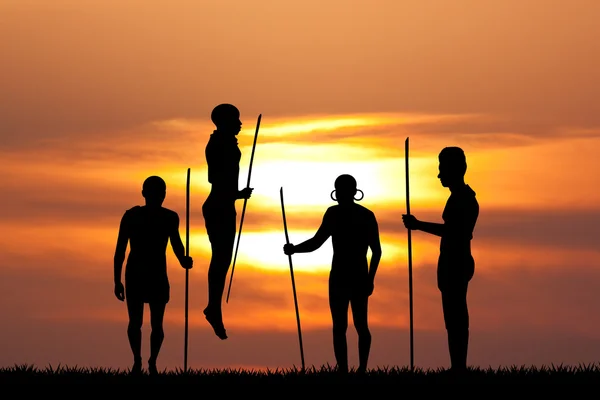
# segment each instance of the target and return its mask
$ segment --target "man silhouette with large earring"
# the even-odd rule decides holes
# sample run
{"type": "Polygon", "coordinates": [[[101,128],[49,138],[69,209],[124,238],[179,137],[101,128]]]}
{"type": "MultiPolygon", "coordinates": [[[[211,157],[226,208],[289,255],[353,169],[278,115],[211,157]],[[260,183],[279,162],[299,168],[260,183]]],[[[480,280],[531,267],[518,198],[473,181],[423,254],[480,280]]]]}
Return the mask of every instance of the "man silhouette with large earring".
{"type": "Polygon", "coordinates": [[[332,199],[339,204],[329,207],[325,213],[322,223],[314,237],[297,245],[289,244],[284,245],[285,255],[312,252],[320,248],[327,239],[331,236],[334,254],[329,279],[329,301],[333,327],[333,345],[338,371],[345,374],[348,370],[348,360],[346,335],[348,323],[348,308],[351,307],[354,325],[358,335],[359,365],[357,372],[362,373],[366,372],[371,343],[371,335],[368,324],[368,300],[374,289],[374,280],[382,254],[377,221],[374,212],[354,202],[363,199],[364,193],[357,186],[357,182],[353,176],[345,174],[339,176],[335,181],[335,189],[331,194],[332,199]],[[367,260],[367,254],[369,247],[372,252],[370,264],[367,260]],[[354,198],[359,190],[362,195],[359,199],[354,198]]]}

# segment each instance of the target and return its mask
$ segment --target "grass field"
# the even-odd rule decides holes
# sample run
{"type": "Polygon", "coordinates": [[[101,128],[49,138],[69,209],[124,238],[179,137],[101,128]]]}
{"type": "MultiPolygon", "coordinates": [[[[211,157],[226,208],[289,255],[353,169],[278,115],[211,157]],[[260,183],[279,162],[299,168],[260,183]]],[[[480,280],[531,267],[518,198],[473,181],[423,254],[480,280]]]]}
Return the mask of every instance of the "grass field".
{"type": "Polygon", "coordinates": [[[238,370],[189,370],[186,374],[181,370],[160,372],[157,376],[150,376],[145,373],[139,376],[130,375],[128,370],[115,370],[99,368],[94,369],[62,366],[41,368],[25,365],[0,369],[0,384],[61,383],[71,384],[92,383],[151,383],[172,384],[193,383],[206,384],[213,383],[225,385],[238,384],[290,384],[359,383],[363,384],[452,383],[478,384],[485,383],[534,383],[538,384],[589,383],[600,383],[600,366],[594,365],[533,367],[513,366],[496,369],[488,368],[471,368],[467,374],[462,376],[454,376],[443,370],[428,370],[416,369],[413,373],[407,368],[392,367],[370,369],[365,375],[358,375],[352,371],[346,375],[339,375],[332,367],[324,366],[319,368],[311,367],[303,372],[297,368],[267,371],[238,370]]]}

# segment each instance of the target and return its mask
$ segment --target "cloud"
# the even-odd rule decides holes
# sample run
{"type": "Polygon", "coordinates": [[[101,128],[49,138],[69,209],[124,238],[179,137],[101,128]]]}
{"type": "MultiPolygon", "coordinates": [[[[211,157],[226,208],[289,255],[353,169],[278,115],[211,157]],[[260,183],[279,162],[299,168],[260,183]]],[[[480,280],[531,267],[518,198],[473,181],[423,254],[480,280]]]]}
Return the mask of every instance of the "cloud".
{"type": "Polygon", "coordinates": [[[450,9],[442,1],[428,4],[383,2],[374,7],[364,2],[340,14],[341,1],[274,4],[268,0],[261,0],[251,7],[237,3],[233,9],[225,2],[198,5],[182,0],[169,7],[145,3],[141,14],[137,2],[106,1],[81,8],[64,1],[52,9],[38,2],[35,6],[3,2],[2,11],[7,23],[2,25],[0,44],[6,53],[0,72],[1,146],[12,148],[53,138],[110,135],[154,121],[173,119],[207,119],[212,108],[221,101],[238,104],[245,118],[263,113],[265,117],[390,112],[441,114],[480,113],[509,119],[513,125],[537,127],[561,126],[597,129],[600,123],[596,95],[600,83],[597,74],[599,60],[589,38],[597,36],[597,5],[593,2],[553,5],[537,0],[525,4],[510,1],[494,6],[467,0],[450,9]],[[227,21],[228,34],[222,35],[223,18],[227,21]],[[258,9],[269,9],[269,13],[254,13],[258,9]],[[539,16],[534,22],[528,17],[533,13],[539,16]]]}
{"type": "MultiPolygon", "coordinates": [[[[449,145],[460,145],[470,154],[522,147],[532,147],[578,139],[590,141],[597,138],[600,130],[550,125],[536,126],[492,115],[460,114],[437,115],[431,114],[374,113],[339,115],[309,115],[297,118],[277,117],[263,120],[259,134],[257,163],[274,162],[285,152],[290,159],[337,162],[382,162],[399,160],[403,155],[405,138],[411,138],[411,155],[418,158],[438,152],[441,147],[449,145]]],[[[182,164],[194,169],[194,176],[205,174],[206,167],[204,155],[205,146],[214,127],[205,120],[170,119],[150,122],[130,129],[86,135],[75,134],[39,141],[33,140],[16,147],[9,145],[2,152],[2,162],[11,168],[18,163],[22,173],[48,162],[63,168],[66,173],[71,169],[108,171],[117,167],[124,171],[133,171],[183,168],[182,164]]],[[[244,127],[238,138],[243,156],[243,170],[249,161],[254,132],[254,123],[244,127]]]]}
{"type": "MultiPolygon", "coordinates": [[[[481,210],[474,234],[474,243],[481,243],[487,245],[512,245],[535,246],[579,250],[597,250],[597,242],[596,238],[600,236],[600,214],[599,210],[571,209],[523,209],[519,210],[509,209],[485,209],[481,210]]],[[[384,232],[403,234],[405,229],[398,214],[385,213],[379,218],[380,230],[384,232]]],[[[437,212],[420,212],[418,218],[426,221],[441,222],[441,210],[437,212]]]]}
{"type": "MultiPolygon", "coordinates": [[[[74,226],[118,229],[118,222],[125,210],[137,204],[143,204],[141,193],[141,183],[147,174],[140,174],[139,184],[118,183],[107,179],[78,178],[75,174],[67,180],[60,173],[39,175],[33,174],[6,175],[1,179],[7,195],[0,210],[0,218],[5,226],[37,224],[53,224],[57,226],[74,226]]],[[[600,236],[600,214],[596,208],[573,208],[549,206],[543,209],[529,207],[514,209],[510,207],[486,207],[483,203],[475,234],[475,243],[518,244],[589,250],[596,248],[596,238],[600,236]]],[[[277,206],[264,203],[262,198],[249,205],[245,217],[244,226],[245,232],[257,232],[263,230],[282,230],[281,209],[277,206]]],[[[321,222],[323,213],[327,206],[290,206],[286,207],[286,219],[291,230],[316,230],[321,222]]],[[[404,206],[400,204],[368,204],[376,212],[381,233],[401,236],[406,233],[401,221],[404,206]]],[[[183,171],[172,174],[182,177],[168,193],[165,205],[179,212],[183,230],[185,218],[185,192],[183,171]]],[[[195,189],[192,195],[192,207],[190,211],[190,224],[194,231],[204,234],[204,222],[201,205],[206,195],[202,189],[195,189]]],[[[415,211],[420,219],[441,222],[442,203],[438,210],[431,208],[415,211]]],[[[241,217],[241,204],[238,204],[238,224],[241,217]]]]}

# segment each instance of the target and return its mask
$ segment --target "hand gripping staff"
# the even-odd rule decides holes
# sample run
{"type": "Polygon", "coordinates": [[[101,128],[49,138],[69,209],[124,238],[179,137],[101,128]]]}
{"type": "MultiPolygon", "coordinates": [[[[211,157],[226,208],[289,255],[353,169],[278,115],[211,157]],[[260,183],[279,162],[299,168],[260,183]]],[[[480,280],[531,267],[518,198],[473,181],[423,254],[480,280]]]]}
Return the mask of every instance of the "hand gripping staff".
{"type": "MultiPolygon", "coordinates": [[[[234,256],[228,289],[226,300],[227,304],[229,299],[231,287],[237,256],[242,229],[243,225],[247,202],[247,199],[244,199],[243,208],[241,217],[240,224],[234,256]]],[[[249,168],[248,175],[247,183],[246,187],[250,187],[250,181],[252,169],[254,154],[260,125],[262,114],[259,114],[256,127],[249,168]]]]}

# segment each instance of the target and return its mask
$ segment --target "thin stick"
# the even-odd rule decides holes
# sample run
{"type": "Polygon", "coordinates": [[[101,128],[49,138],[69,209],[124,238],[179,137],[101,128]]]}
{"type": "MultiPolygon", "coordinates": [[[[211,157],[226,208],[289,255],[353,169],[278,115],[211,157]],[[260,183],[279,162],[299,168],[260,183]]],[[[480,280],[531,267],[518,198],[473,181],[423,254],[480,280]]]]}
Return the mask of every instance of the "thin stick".
{"type": "MultiPolygon", "coordinates": [[[[301,357],[302,371],[305,371],[305,364],[303,346],[301,328],[299,311],[296,290],[293,268],[292,259],[291,255],[288,255],[291,277],[293,292],[295,308],[297,324],[301,357]]],[[[283,193],[283,188],[280,188],[280,195],[284,228],[286,240],[286,244],[290,244],[288,234],[286,218],[285,213],[283,193]]]]}
{"type": "MultiPolygon", "coordinates": [[[[240,239],[243,225],[247,202],[247,199],[244,199],[239,231],[236,244],[234,258],[230,278],[227,296],[225,301],[228,303],[234,271],[236,262],[240,239]]],[[[249,168],[248,175],[247,183],[246,187],[250,187],[250,181],[252,169],[254,155],[262,114],[259,114],[256,127],[249,168]]]]}
{"type": "MultiPolygon", "coordinates": [[[[188,310],[189,290],[188,292],[189,284],[189,271],[186,267],[185,276],[185,325],[184,348],[184,372],[187,372],[188,360],[188,310]]],[[[187,171],[186,196],[186,236],[185,255],[189,257],[189,229],[190,193],[190,167],[187,171]]]]}
{"type": "MultiPolygon", "coordinates": [[[[412,270],[412,246],[411,229],[408,229],[408,264],[409,286],[410,328],[410,366],[412,372],[414,368],[413,321],[413,293],[412,270]]],[[[406,211],[407,215],[410,215],[410,203],[409,180],[409,139],[407,136],[405,143],[405,162],[406,184],[406,211]]]]}

